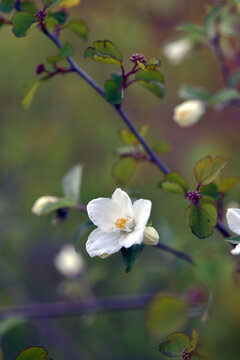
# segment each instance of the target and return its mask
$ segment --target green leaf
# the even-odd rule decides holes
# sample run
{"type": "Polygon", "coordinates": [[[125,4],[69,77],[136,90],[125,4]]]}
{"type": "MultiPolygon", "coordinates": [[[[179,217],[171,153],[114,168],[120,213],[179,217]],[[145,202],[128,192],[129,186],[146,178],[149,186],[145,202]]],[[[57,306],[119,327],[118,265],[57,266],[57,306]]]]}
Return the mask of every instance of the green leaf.
{"type": "Polygon", "coordinates": [[[51,64],[55,64],[63,60],[63,58],[57,55],[53,55],[55,56],[48,56],[46,59],[47,62],[51,64]]]}
{"type": "Polygon", "coordinates": [[[129,273],[132,269],[141,253],[144,247],[143,243],[139,245],[133,245],[132,247],[128,248],[122,248],[121,251],[124,261],[126,265],[126,273],[129,273]]]}
{"type": "Polygon", "coordinates": [[[207,156],[197,162],[194,169],[194,173],[197,183],[203,185],[207,185],[215,180],[223,169],[226,166],[227,162],[226,160],[219,156],[214,157],[210,156],[207,156]]]}
{"type": "Polygon", "coordinates": [[[192,334],[190,343],[191,347],[189,348],[189,352],[190,352],[194,351],[197,345],[198,341],[198,333],[196,329],[195,328],[192,330],[192,334]]]}
{"type": "Polygon", "coordinates": [[[79,244],[82,237],[93,227],[93,223],[89,220],[87,220],[81,224],[76,230],[74,234],[73,242],[76,250],[79,250],[79,244]]]}
{"type": "Polygon", "coordinates": [[[223,103],[227,103],[232,101],[239,100],[240,98],[240,93],[238,90],[231,88],[224,88],[218,92],[212,97],[210,101],[211,105],[215,106],[223,103]]]}
{"type": "Polygon", "coordinates": [[[57,20],[58,24],[62,25],[66,22],[67,18],[67,16],[65,12],[59,11],[58,12],[52,13],[48,13],[48,17],[51,17],[57,20]]]}
{"type": "Polygon", "coordinates": [[[234,176],[232,177],[222,177],[216,180],[216,183],[219,190],[221,194],[225,195],[228,192],[238,185],[240,181],[240,178],[238,177],[234,177],[234,176]]]}
{"type": "Polygon", "coordinates": [[[85,40],[87,39],[88,29],[86,25],[83,21],[79,20],[69,20],[65,26],[65,28],[67,28],[79,36],[83,39],[85,40]]]}
{"type": "Polygon", "coordinates": [[[153,93],[157,96],[161,98],[165,95],[164,79],[161,73],[157,70],[150,71],[146,70],[140,70],[140,71],[136,73],[135,78],[138,83],[153,93]]]}
{"type": "Polygon", "coordinates": [[[160,140],[152,146],[152,149],[156,152],[167,152],[171,151],[171,147],[169,143],[167,141],[163,140],[160,140]]]}
{"type": "Polygon", "coordinates": [[[63,191],[65,196],[69,196],[73,198],[78,202],[79,200],[80,190],[82,178],[82,173],[83,169],[82,165],[78,164],[79,165],[76,165],[68,171],[65,175],[62,180],[62,185],[63,191]]]}
{"type": "Polygon", "coordinates": [[[179,25],[178,25],[176,29],[184,32],[186,37],[193,40],[197,41],[201,41],[201,42],[205,40],[205,33],[204,28],[199,26],[192,23],[187,23],[179,25]]]}
{"type": "Polygon", "coordinates": [[[221,194],[219,190],[218,189],[217,185],[213,183],[211,183],[209,184],[201,187],[201,191],[200,191],[202,195],[211,197],[212,198],[216,200],[218,200],[220,198],[221,194]]]}
{"type": "Polygon", "coordinates": [[[73,52],[73,51],[72,47],[70,43],[65,43],[59,51],[58,54],[59,57],[63,58],[67,58],[71,56],[72,56],[73,52]]]}
{"type": "Polygon", "coordinates": [[[159,67],[161,67],[161,60],[159,58],[155,57],[150,59],[144,63],[138,62],[139,67],[143,70],[147,70],[151,71],[157,69],[159,67]]]}
{"type": "Polygon", "coordinates": [[[24,87],[23,91],[23,95],[22,104],[25,110],[27,110],[30,106],[38,88],[40,84],[40,81],[36,81],[35,79],[35,81],[28,84],[24,87]]]}
{"type": "Polygon", "coordinates": [[[106,100],[111,104],[120,104],[122,101],[124,94],[123,89],[119,88],[118,87],[116,83],[112,80],[106,80],[104,88],[106,100]]]}
{"type": "Polygon", "coordinates": [[[217,211],[214,205],[213,205],[209,203],[201,203],[201,205],[199,206],[190,205],[186,210],[186,219],[191,229],[192,233],[198,237],[198,238],[203,239],[208,237],[212,234],[213,230],[216,225],[217,221],[217,211]]]}
{"type": "Polygon", "coordinates": [[[24,1],[22,2],[21,3],[21,7],[24,11],[29,13],[33,15],[35,15],[38,9],[37,8],[33,2],[29,1],[24,1]]]}
{"type": "Polygon", "coordinates": [[[112,73],[111,74],[111,79],[114,81],[118,88],[120,88],[121,87],[123,82],[123,78],[122,73],[118,73],[114,72],[112,73]]]}
{"type": "MultiPolygon", "coordinates": [[[[124,128],[120,129],[120,135],[122,139],[127,145],[131,145],[135,146],[139,145],[139,141],[132,131],[128,129],[124,128]]],[[[146,124],[139,129],[139,133],[140,133],[142,137],[145,137],[148,129],[148,127],[146,124]]]]}
{"type": "Polygon", "coordinates": [[[16,359],[17,360],[49,360],[51,359],[47,357],[48,355],[48,353],[44,348],[40,347],[30,347],[20,352],[16,359]]]}
{"type": "Polygon", "coordinates": [[[158,338],[168,335],[168,334],[180,329],[183,328],[187,320],[188,307],[186,301],[172,297],[158,296],[149,303],[147,315],[147,328],[150,333],[158,338]]]}
{"type": "Polygon", "coordinates": [[[240,242],[240,235],[234,235],[236,236],[229,237],[224,240],[234,245],[238,245],[240,242]]]}
{"type": "Polygon", "coordinates": [[[35,17],[33,15],[26,12],[17,12],[14,16],[12,20],[13,26],[12,30],[15,36],[18,37],[23,37],[25,36],[27,31],[35,21],[35,17]]]}
{"type": "Polygon", "coordinates": [[[0,6],[0,12],[6,13],[10,13],[13,10],[14,6],[14,0],[2,0],[0,6]]]}
{"type": "Polygon", "coordinates": [[[212,7],[212,8],[208,13],[206,17],[205,16],[204,25],[205,31],[207,35],[210,39],[214,38],[214,37],[216,34],[218,27],[216,26],[222,6],[220,5],[219,5],[212,7]]]}
{"type": "Polygon", "coordinates": [[[60,199],[56,202],[47,204],[42,210],[40,214],[41,215],[47,215],[59,209],[64,208],[76,208],[76,203],[75,198],[67,196],[69,197],[64,197],[60,199]]]}
{"type": "Polygon", "coordinates": [[[117,162],[113,165],[112,172],[115,179],[119,184],[125,184],[129,179],[133,173],[134,170],[136,166],[136,163],[134,159],[129,157],[130,158],[124,158],[117,160],[117,162]]]}
{"type": "Polygon", "coordinates": [[[10,317],[10,318],[2,320],[1,319],[0,326],[0,338],[1,338],[10,331],[16,327],[19,326],[23,325],[26,321],[25,319],[17,317],[10,317]]]}
{"type": "Polygon", "coordinates": [[[107,40],[100,40],[94,42],[93,47],[89,47],[86,49],[84,54],[85,58],[86,58],[98,61],[121,66],[122,61],[122,57],[120,52],[116,46],[111,42],[107,40]]]}
{"type": "Polygon", "coordinates": [[[167,174],[164,178],[160,183],[160,188],[161,188],[166,191],[172,192],[185,195],[188,190],[188,185],[185,179],[179,174],[175,172],[174,172],[167,174]]]}
{"type": "Polygon", "coordinates": [[[159,351],[163,354],[170,357],[176,357],[181,356],[183,350],[186,349],[190,348],[190,340],[188,336],[183,333],[174,333],[167,336],[166,341],[161,344],[160,345],[159,351]]]}
{"type": "Polygon", "coordinates": [[[211,98],[211,94],[205,89],[201,87],[188,85],[182,85],[179,90],[178,93],[179,97],[180,97],[187,100],[190,99],[198,100],[204,102],[208,102],[211,98]]]}
{"type": "Polygon", "coordinates": [[[60,4],[62,0],[43,0],[43,4],[48,7],[50,7],[60,4]]]}

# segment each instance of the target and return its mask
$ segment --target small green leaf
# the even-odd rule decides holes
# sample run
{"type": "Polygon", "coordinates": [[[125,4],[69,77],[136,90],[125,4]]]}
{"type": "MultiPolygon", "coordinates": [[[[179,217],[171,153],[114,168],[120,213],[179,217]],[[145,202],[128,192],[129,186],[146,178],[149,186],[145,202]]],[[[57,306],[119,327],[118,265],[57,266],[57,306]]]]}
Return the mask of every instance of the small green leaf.
{"type": "Polygon", "coordinates": [[[51,359],[47,357],[48,355],[48,353],[44,348],[40,347],[30,347],[20,352],[16,359],[17,360],[49,360],[51,359]]]}
{"type": "Polygon", "coordinates": [[[194,351],[197,345],[198,341],[198,334],[196,329],[194,328],[192,331],[191,342],[190,340],[191,347],[188,349],[190,353],[191,352],[194,351]]]}
{"type": "Polygon", "coordinates": [[[221,4],[216,6],[212,7],[212,8],[208,13],[206,17],[205,16],[204,25],[205,31],[207,35],[210,39],[214,38],[218,29],[217,25],[218,17],[219,19],[219,14],[222,8],[221,4]]]}
{"type": "Polygon", "coordinates": [[[79,36],[83,39],[86,40],[87,38],[88,30],[86,25],[83,21],[79,20],[69,20],[65,26],[65,28],[67,28],[79,36]]]}
{"type": "Polygon", "coordinates": [[[123,78],[122,73],[118,73],[114,72],[112,73],[111,74],[111,79],[114,81],[118,88],[120,88],[121,87],[123,82],[123,78]]]}
{"type": "Polygon", "coordinates": [[[30,1],[25,1],[21,2],[21,7],[24,11],[29,13],[33,15],[35,15],[38,10],[34,3],[30,1]]]}
{"type": "Polygon", "coordinates": [[[156,152],[167,152],[171,151],[171,147],[169,143],[167,141],[163,140],[160,140],[152,146],[152,149],[156,152]]]}
{"type": "Polygon", "coordinates": [[[216,200],[218,200],[220,198],[221,194],[219,190],[218,189],[217,185],[213,183],[211,183],[207,185],[201,187],[201,191],[200,191],[202,195],[210,197],[216,200]]]}
{"type": "Polygon", "coordinates": [[[14,6],[14,0],[2,0],[0,6],[0,12],[6,13],[10,13],[13,10],[14,6]]]}
{"type": "Polygon", "coordinates": [[[59,209],[66,208],[76,208],[76,204],[77,206],[75,199],[72,197],[64,197],[60,199],[58,199],[60,200],[54,203],[50,203],[43,208],[40,214],[41,215],[47,215],[59,209]]]}
{"type": "MultiPolygon", "coordinates": [[[[139,145],[139,141],[132,131],[128,129],[124,128],[120,129],[120,135],[122,139],[127,145],[131,145],[135,146],[139,145]]],[[[146,124],[139,129],[139,133],[140,133],[142,137],[145,137],[148,129],[148,127],[146,124]]]]}
{"type": "Polygon", "coordinates": [[[116,46],[111,42],[107,40],[100,40],[94,42],[93,47],[88,47],[85,51],[85,55],[84,53],[85,58],[86,58],[98,61],[121,66],[122,61],[122,57],[120,52],[116,46]]]}
{"type": "Polygon", "coordinates": [[[73,52],[73,51],[72,47],[70,43],[65,43],[59,51],[58,54],[58,56],[62,58],[66,58],[72,56],[73,52]]]}
{"type": "Polygon", "coordinates": [[[93,227],[93,223],[89,220],[87,220],[81,224],[76,230],[74,234],[74,237],[73,242],[76,250],[78,251],[79,249],[79,245],[80,241],[85,234],[93,227]]]}
{"type": "Polygon", "coordinates": [[[147,70],[151,71],[157,69],[159,67],[161,67],[161,60],[158,58],[155,57],[150,59],[144,63],[138,62],[139,67],[143,70],[147,70]]]}
{"type": "Polygon", "coordinates": [[[121,251],[124,261],[126,265],[126,273],[130,272],[135,264],[142,251],[144,247],[143,243],[139,245],[133,245],[132,247],[128,248],[122,248],[121,251]]]}
{"type": "Polygon", "coordinates": [[[120,104],[122,101],[124,94],[123,89],[119,88],[113,80],[106,80],[104,88],[106,99],[110,104],[120,104]]]}
{"type": "Polygon", "coordinates": [[[51,64],[55,64],[63,60],[63,58],[57,55],[53,55],[55,56],[48,56],[46,59],[47,62],[51,64]]]}
{"type": "Polygon", "coordinates": [[[225,195],[228,192],[238,185],[240,181],[240,178],[238,177],[234,177],[234,176],[232,177],[222,177],[216,180],[216,183],[219,190],[221,194],[225,195]]]}
{"type": "Polygon", "coordinates": [[[23,91],[24,95],[22,100],[22,104],[25,110],[27,110],[30,106],[38,88],[40,84],[40,81],[36,81],[35,79],[35,81],[28,84],[24,87],[23,91]]]}
{"type": "Polygon", "coordinates": [[[23,325],[26,321],[25,319],[17,317],[11,317],[0,321],[0,338],[1,338],[10,331],[16,327],[19,326],[23,325]]]}
{"type": "Polygon", "coordinates": [[[190,99],[198,100],[204,102],[208,102],[211,98],[211,94],[205,89],[201,87],[194,86],[188,85],[182,85],[179,90],[178,93],[179,97],[180,97],[183,99],[189,100],[190,99]]]}
{"type": "Polygon", "coordinates": [[[57,20],[58,24],[62,25],[66,22],[67,16],[65,12],[59,11],[58,12],[52,13],[48,13],[48,17],[51,17],[57,20]]]}
{"type": "Polygon", "coordinates": [[[184,189],[178,184],[176,183],[166,181],[162,181],[164,182],[160,183],[160,188],[165,191],[174,193],[178,194],[185,195],[184,189]]]}
{"type": "Polygon", "coordinates": [[[12,20],[13,26],[12,30],[15,36],[18,37],[23,37],[25,36],[27,31],[35,21],[35,17],[31,14],[26,12],[17,12],[14,16],[12,20]]]}
{"type": "Polygon", "coordinates": [[[207,156],[197,162],[194,169],[194,173],[197,183],[203,185],[207,185],[215,180],[223,169],[226,166],[227,162],[226,160],[219,156],[214,157],[208,156],[207,156]]]}
{"type": "Polygon", "coordinates": [[[186,219],[191,229],[192,233],[198,237],[198,238],[203,239],[208,237],[212,234],[213,230],[216,225],[217,221],[217,211],[214,205],[213,205],[209,203],[201,203],[201,205],[199,206],[190,205],[186,210],[186,219]]]}
{"type": "Polygon", "coordinates": [[[172,297],[158,296],[152,300],[149,304],[147,315],[147,328],[150,333],[158,338],[165,336],[174,331],[179,330],[184,326],[187,320],[188,307],[186,301],[172,297]]]}
{"type": "Polygon", "coordinates": [[[62,0],[43,0],[43,4],[48,7],[51,7],[59,4],[59,2],[60,4],[62,0]]]}
{"type": "Polygon", "coordinates": [[[188,336],[183,333],[174,333],[167,336],[166,341],[167,342],[163,342],[160,346],[159,351],[163,354],[170,357],[176,357],[180,356],[181,357],[182,352],[184,349],[188,349],[190,346],[190,340],[188,336]]]}
{"type": "Polygon", "coordinates": [[[114,177],[119,184],[125,184],[129,179],[133,173],[136,166],[136,161],[132,158],[124,158],[122,159],[118,159],[116,163],[113,165],[112,172],[114,177]]]}
{"type": "Polygon", "coordinates": [[[157,96],[161,98],[165,95],[164,79],[161,73],[157,70],[150,71],[146,70],[140,70],[140,71],[136,73],[135,78],[138,83],[142,86],[146,88],[157,96]]]}
{"type": "Polygon", "coordinates": [[[65,196],[69,196],[75,199],[76,202],[80,201],[79,200],[80,190],[82,178],[82,173],[83,169],[82,165],[78,164],[79,165],[76,165],[68,171],[62,180],[62,185],[63,191],[65,196]]]}
{"type": "Polygon", "coordinates": [[[160,183],[160,188],[161,188],[166,191],[172,192],[185,195],[188,190],[188,185],[185,179],[179,174],[175,172],[174,172],[167,174],[164,178],[160,183]]]}
{"type": "Polygon", "coordinates": [[[185,33],[184,35],[188,38],[197,41],[201,41],[201,42],[205,40],[205,36],[206,37],[204,28],[199,26],[192,23],[186,23],[184,24],[178,25],[176,29],[185,33]]]}
{"type": "Polygon", "coordinates": [[[210,103],[211,105],[216,106],[220,104],[226,103],[240,99],[240,93],[238,90],[231,88],[224,88],[218,92],[211,98],[210,103]]]}
{"type": "Polygon", "coordinates": [[[240,242],[240,236],[238,235],[234,235],[236,236],[229,237],[224,240],[234,245],[238,245],[240,242]]]}

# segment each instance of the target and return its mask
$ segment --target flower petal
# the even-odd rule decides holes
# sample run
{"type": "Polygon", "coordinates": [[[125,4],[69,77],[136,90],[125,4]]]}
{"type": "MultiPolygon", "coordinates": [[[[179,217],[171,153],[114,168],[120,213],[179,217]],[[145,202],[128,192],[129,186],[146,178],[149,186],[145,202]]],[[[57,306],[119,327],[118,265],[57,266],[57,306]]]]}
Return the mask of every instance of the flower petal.
{"type": "Polygon", "coordinates": [[[118,218],[122,217],[122,212],[121,208],[117,202],[113,200],[106,198],[99,198],[93,200],[88,203],[87,208],[88,215],[91,221],[102,230],[105,232],[112,232],[117,230],[115,223],[118,218]]]}
{"type": "Polygon", "coordinates": [[[150,215],[151,209],[152,204],[150,200],[138,199],[140,200],[136,200],[133,204],[133,215],[136,226],[135,225],[135,230],[138,230],[146,226],[148,220],[150,215]]]}
{"type": "Polygon", "coordinates": [[[125,239],[123,238],[120,240],[121,246],[125,246],[123,247],[128,248],[132,246],[137,244],[141,244],[143,240],[144,236],[144,228],[142,228],[142,229],[128,233],[128,234],[125,238],[125,239]]]}
{"type": "Polygon", "coordinates": [[[90,234],[87,241],[86,245],[86,249],[90,256],[92,257],[96,256],[100,256],[107,253],[109,255],[119,251],[120,250],[122,246],[120,243],[121,238],[126,236],[127,235],[120,233],[122,232],[109,233],[103,232],[103,231],[99,229],[94,229],[90,234]]]}
{"type": "Polygon", "coordinates": [[[232,231],[238,235],[240,235],[240,209],[234,208],[229,208],[226,215],[228,226],[231,230],[232,231]]]}
{"type": "Polygon", "coordinates": [[[234,255],[240,255],[240,244],[238,244],[235,248],[231,250],[231,253],[234,255]]]}
{"type": "Polygon", "coordinates": [[[132,217],[133,215],[132,201],[131,200],[127,193],[122,190],[119,188],[117,188],[113,194],[112,197],[112,199],[118,203],[121,208],[123,212],[122,216],[132,217]]]}

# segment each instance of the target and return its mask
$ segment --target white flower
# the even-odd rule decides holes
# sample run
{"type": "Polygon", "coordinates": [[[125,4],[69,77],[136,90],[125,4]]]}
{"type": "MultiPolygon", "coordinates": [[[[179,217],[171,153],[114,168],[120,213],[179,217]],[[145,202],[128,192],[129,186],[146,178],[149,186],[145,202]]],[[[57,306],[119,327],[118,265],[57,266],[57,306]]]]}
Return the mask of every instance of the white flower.
{"type": "Polygon", "coordinates": [[[54,203],[59,201],[59,199],[58,197],[50,196],[43,196],[36,200],[32,208],[32,213],[36,215],[40,215],[40,214],[44,207],[45,207],[50,203],[54,203]]]}
{"type": "Polygon", "coordinates": [[[174,108],[174,114],[173,118],[176,123],[182,127],[187,127],[192,125],[198,122],[205,112],[205,107],[204,103],[198,100],[189,100],[182,103],[174,108]]]}
{"type": "Polygon", "coordinates": [[[144,235],[143,243],[146,245],[156,245],[158,243],[159,239],[159,235],[155,228],[149,226],[145,228],[144,235]]]}
{"type": "MultiPolygon", "coordinates": [[[[236,208],[229,208],[226,215],[228,226],[231,230],[233,232],[238,235],[240,235],[240,209],[236,208]]],[[[240,243],[230,252],[234,255],[239,255],[240,253],[240,243]]]]}
{"type": "Polygon", "coordinates": [[[113,194],[111,199],[107,198],[100,198],[90,201],[87,206],[88,215],[90,219],[98,228],[92,231],[86,244],[86,249],[90,256],[102,256],[106,254],[110,255],[118,251],[123,247],[128,248],[133,245],[142,243],[144,236],[144,231],[151,212],[151,201],[142,199],[136,200],[133,204],[127,193],[118,188],[113,194]]]}
{"type": "Polygon", "coordinates": [[[55,256],[54,260],[54,264],[58,271],[64,276],[69,277],[73,277],[81,273],[84,267],[84,260],[82,256],[79,252],[77,253],[75,249],[72,245],[68,244],[63,246],[62,247],[59,253],[55,256]]]}
{"type": "Polygon", "coordinates": [[[188,39],[181,39],[173,41],[172,41],[163,46],[163,52],[165,56],[171,65],[177,65],[182,62],[182,61],[189,53],[191,51],[193,47],[193,43],[188,39]]]}

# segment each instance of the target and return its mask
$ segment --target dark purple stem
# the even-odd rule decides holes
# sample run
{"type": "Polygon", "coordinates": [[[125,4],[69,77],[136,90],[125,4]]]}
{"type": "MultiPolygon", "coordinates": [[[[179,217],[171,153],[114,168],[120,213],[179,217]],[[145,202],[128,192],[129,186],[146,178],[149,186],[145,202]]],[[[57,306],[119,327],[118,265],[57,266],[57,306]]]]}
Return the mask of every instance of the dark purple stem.
{"type": "Polygon", "coordinates": [[[216,53],[217,57],[219,61],[220,66],[224,81],[226,87],[229,87],[229,84],[230,70],[229,68],[222,49],[220,41],[220,36],[218,32],[217,34],[212,41],[212,44],[216,53]]]}
{"type": "Polygon", "coordinates": [[[191,256],[188,255],[182,252],[172,248],[160,242],[155,246],[155,247],[159,249],[167,252],[175,256],[180,258],[185,261],[193,265],[195,265],[195,263],[191,257],[191,256]]]}

